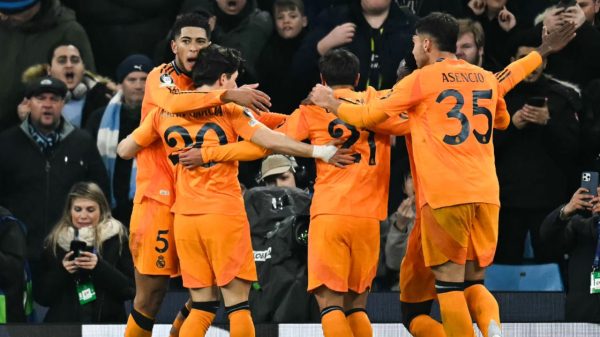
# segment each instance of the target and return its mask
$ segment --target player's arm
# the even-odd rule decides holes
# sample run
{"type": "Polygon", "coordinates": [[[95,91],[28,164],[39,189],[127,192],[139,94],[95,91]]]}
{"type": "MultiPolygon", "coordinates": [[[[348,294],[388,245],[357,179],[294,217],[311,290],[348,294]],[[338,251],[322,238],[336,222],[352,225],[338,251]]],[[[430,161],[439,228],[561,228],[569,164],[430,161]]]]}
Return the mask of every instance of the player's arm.
{"type": "Polygon", "coordinates": [[[389,118],[383,122],[369,129],[379,134],[383,134],[397,136],[404,136],[410,133],[410,129],[408,121],[408,116],[406,113],[398,116],[389,118]]]}
{"type": "Polygon", "coordinates": [[[117,145],[117,153],[121,158],[126,160],[131,159],[142,149],[155,141],[158,141],[160,137],[154,128],[154,122],[157,117],[157,110],[152,110],[144,119],[138,128],[137,128],[117,145]]]}
{"type": "Polygon", "coordinates": [[[503,97],[498,97],[496,108],[496,112],[494,120],[494,129],[504,130],[509,127],[510,121],[510,115],[507,109],[506,103],[503,97]]]}
{"type": "Polygon", "coordinates": [[[181,90],[164,78],[164,74],[157,70],[150,73],[146,82],[146,87],[145,91],[157,105],[165,110],[175,114],[183,114],[217,106],[225,103],[232,102],[248,107],[257,111],[267,111],[270,106],[270,99],[267,95],[251,86],[246,86],[234,89],[222,90],[216,90],[208,92],[203,92],[192,90],[181,90]]]}
{"type": "Polygon", "coordinates": [[[357,127],[370,128],[382,122],[390,117],[398,115],[406,111],[419,102],[422,96],[419,84],[420,71],[417,70],[396,84],[389,94],[379,99],[373,99],[363,105],[359,105],[347,102],[340,101],[334,97],[331,88],[319,84],[311,91],[310,98],[313,103],[320,106],[333,113],[342,120],[357,127]]]}

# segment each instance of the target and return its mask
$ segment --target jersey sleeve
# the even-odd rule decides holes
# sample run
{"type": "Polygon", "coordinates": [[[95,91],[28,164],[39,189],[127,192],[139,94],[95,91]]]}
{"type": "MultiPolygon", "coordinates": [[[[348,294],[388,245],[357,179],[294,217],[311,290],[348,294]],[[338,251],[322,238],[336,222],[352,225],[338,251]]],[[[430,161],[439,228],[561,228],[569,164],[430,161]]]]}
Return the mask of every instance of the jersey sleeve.
{"type": "Polygon", "coordinates": [[[507,109],[506,103],[503,97],[498,97],[494,122],[494,128],[502,130],[506,129],[509,126],[510,122],[510,115],[507,109]]]}
{"type": "Polygon", "coordinates": [[[257,116],[255,115],[257,120],[266,126],[271,129],[274,129],[280,126],[285,122],[288,117],[288,115],[272,112],[264,112],[257,116]]]}
{"type": "Polygon", "coordinates": [[[145,117],[141,123],[132,133],[132,138],[138,145],[142,147],[146,147],[152,143],[160,138],[159,134],[155,130],[155,124],[160,116],[157,112],[157,109],[154,109],[145,117]]]}
{"type": "Polygon", "coordinates": [[[225,103],[220,99],[225,90],[217,90],[209,92],[203,92],[191,90],[180,90],[171,82],[160,78],[163,76],[169,76],[156,69],[148,75],[146,83],[145,93],[150,96],[150,100],[154,102],[157,106],[171,113],[178,114],[193,112],[198,110],[221,105],[225,103]]]}
{"type": "Polygon", "coordinates": [[[404,136],[410,133],[410,129],[408,121],[408,116],[406,112],[395,117],[389,118],[383,122],[372,127],[371,130],[377,133],[391,135],[400,136],[404,136]]]}
{"type": "Polygon", "coordinates": [[[266,127],[256,119],[253,113],[250,109],[232,103],[223,106],[223,109],[226,110],[232,123],[233,128],[238,135],[247,140],[250,140],[256,131],[261,127],[266,127]]]}
{"type": "Polygon", "coordinates": [[[417,70],[396,84],[388,94],[378,99],[374,99],[364,105],[360,105],[348,103],[342,103],[338,109],[338,117],[344,121],[357,127],[370,128],[382,122],[390,117],[396,116],[404,112],[421,101],[423,95],[419,83],[420,71],[417,70]]]}
{"type": "Polygon", "coordinates": [[[303,109],[309,109],[311,108],[306,106],[302,106],[297,109],[288,117],[286,121],[282,126],[276,130],[285,134],[289,137],[299,141],[309,138],[309,127],[303,109]]]}
{"type": "Polygon", "coordinates": [[[498,94],[501,98],[509,91],[541,65],[542,65],[543,60],[540,54],[536,51],[532,51],[526,56],[511,63],[501,71],[495,74],[495,76],[498,82],[498,94]]]}
{"type": "Polygon", "coordinates": [[[236,161],[250,161],[262,158],[270,154],[270,151],[249,141],[242,141],[240,142],[232,143],[225,145],[210,147],[203,147],[201,150],[202,157],[204,163],[213,162],[236,161]]]}

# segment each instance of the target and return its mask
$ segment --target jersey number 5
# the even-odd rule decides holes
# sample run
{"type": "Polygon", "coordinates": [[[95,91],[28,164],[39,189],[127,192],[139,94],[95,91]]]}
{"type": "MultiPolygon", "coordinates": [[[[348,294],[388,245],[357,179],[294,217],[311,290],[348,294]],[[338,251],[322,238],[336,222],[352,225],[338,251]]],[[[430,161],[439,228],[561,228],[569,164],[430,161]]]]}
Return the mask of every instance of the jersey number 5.
{"type": "MultiPolygon", "coordinates": [[[[445,135],[443,140],[446,144],[453,145],[458,145],[464,142],[469,136],[471,127],[467,117],[461,110],[464,104],[464,97],[460,92],[454,89],[447,89],[440,93],[436,100],[438,104],[448,97],[453,97],[457,100],[454,106],[446,115],[450,118],[454,118],[459,120],[461,124],[461,129],[459,133],[454,135],[445,135]]],[[[473,102],[473,116],[482,115],[486,117],[488,127],[485,133],[480,133],[476,130],[472,130],[476,139],[479,143],[486,144],[490,142],[492,131],[492,114],[489,109],[479,106],[477,101],[480,99],[492,99],[492,90],[475,90],[472,92],[473,102]]]]}

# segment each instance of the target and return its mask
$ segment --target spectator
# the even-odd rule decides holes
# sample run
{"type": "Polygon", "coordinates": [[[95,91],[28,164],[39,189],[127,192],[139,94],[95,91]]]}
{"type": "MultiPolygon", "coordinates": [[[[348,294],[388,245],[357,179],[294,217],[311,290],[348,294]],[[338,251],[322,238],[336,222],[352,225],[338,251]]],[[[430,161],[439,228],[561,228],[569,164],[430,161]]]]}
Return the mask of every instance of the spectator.
{"type": "MultiPolygon", "coordinates": [[[[518,264],[522,262],[526,233],[530,231],[535,258],[540,262],[559,259],[539,241],[539,228],[544,218],[555,206],[565,199],[578,183],[575,179],[578,168],[580,127],[577,117],[581,104],[579,93],[570,86],[544,74],[545,62],[504,97],[511,117],[511,123],[507,130],[496,132],[494,136],[497,173],[501,188],[500,199],[502,206],[500,210],[498,247],[494,261],[498,263],[518,264]]],[[[519,44],[513,60],[523,57],[533,50],[536,42],[523,39],[519,44]]]]}
{"type": "Polygon", "coordinates": [[[405,179],[404,186],[404,193],[406,197],[400,204],[396,212],[390,215],[386,220],[389,224],[389,231],[384,243],[384,255],[385,265],[392,273],[395,279],[394,283],[390,290],[399,291],[399,279],[400,265],[405,254],[408,237],[414,226],[416,213],[415,194],[412,178],[409,174],[405,179]]]}
{"type": "Polygon", "coordinates": [[[485,35],[482,27],[480,23],[471,19],[458,19],[459,27],[459,31],[456,48],[456,55],[457,57],[477,66],[485,68],[487,67],[483,66],[484,55],[485,35]]]}
{"type": "Polygon", "coordinates": [[[281,187],[297,187],[295,176],[296,170],[298,166],[294,157],[278,154],[268,156],[262,161],[261,168],[261,174],[260,178],[264,183],[268,187],[276,186],[281,187]]]}
{"type": "MultiPolygon", "coordinates": [[[[530,34],[539,37],[542,32],[542,26],[549,32],[556,30],[566,22],[574,22],[578,28],[575,37],[571,43],[561,51],[548,57],[548,64],[546,72],[554,76],[559,79],[573,83],[582,88],[586,87],[589,82],[596,78],[600,78],[600,63],[597,59],[600,54],[600,28],[592,26],[594,22],[592,13],[587,13],[579,6],[573,6],[565,9],[556,7],[549,8],[543,15],[543,22],[536,25],[530,34]]],[[[579,0],[577,2],[581,5],[585,1],[579,0]]]]}
{"type": "Polygon", "coordinates": [[[108,185],[106,172],[94,142],[86,132],[75,128],[60,115],[67,90],[66,84],[56,78],[44,77],[30,84],[27,91],[31,112],[28,118],[20,125],[0,133],[0,198],[0,202],[27,226],[27,240],[28,258],[32,268],[33,280],[35,285],[41,254],[43,240],[54,223],[59,219],[64,199],[72,185],[77,181],[88,180],[96,182],[107,191],[108,185]]]}
{"type": "Polygon", "coordinates": [[[258,9],[255,0],[187,0],[182,6],[189,8],[196,6],[202,7],[217,17],[216,25],[211,37],[211,41],[220,45],[236,49],[242,52],[242,57],[246,60],[245,67],[246,72],[238,82],[245,83],[255,82],[258,77],[256,69],[260,53],[272,34],[273,30],[273,26],[272,19],[269,13],[258,9]]]}
{"type": "Polygon", "coordinates": [[[126,317],[124,302],[133,298],[135,292],[132,259],[129,251],[126,230],[120,222],[112,217],[106,198],[98,185],[90,182],[78,182],[69,191],[62,216],[46,239],[44,244],[42,280],[34,288],[37,302],[49,307],[43,322],[98,323],[125,323],[126,317]],[[73,243],[78,241],[83,244],[77,246],[73,243]]]}
{"type": "Polygon", "coordinates": [[[91,1],[69,0],[61,0],[65,5],[74,9],[78,20],[85,29],[92,45],[98,73],[113,75],[119,63],[129,55],[139,53],[152,56],[155,47],[169,29],[175,18],[181,1],[163,0],[154,1],[138,0],[97,0],[91,1]]]}
{"type": "Polygon", "coordinates": [[[82,27],[76,22],[74,12],[62,6],[59,0],[36,0],[15,2],[6,0],[0,0],[0,39],[2,46],[2,53],[0,53],[0,72],[3,78],[3,83],[0,87],[0,132],[19,123],[16,112],[18,103],[22,100],[24,88],[20,81],[21,75],[25,69],[33,64],[43,63],[47,54],[53,46],[62,41],[72,41],[81,47],[80,52],[86,65],[91,71],[95,69],[91,48],[86,34],[82,27]]]}
{"type": "Polygon", "coordinates": [[[414,14],[420,17],[423,17],[433,12],[444,12],[452,15],[457,18],[465,16],[462,0],[397,0],[396,3],[403,6],[407,6],[414,14]]]}
{"type": "MultiPolygon", "coordinates": [[[[295,85],[299,86],[301,96],[307,95],[314,83],[319,83],[318,58],[330,49],[343,46],[357,56],[360,62],[360,79],[356,90],[364,90],[368,84],[379,90],[391,88],[396,81],[396,71],[401,61],[411,54],[412,40],[416,18],[408,9],[392,4],[392,0],[353,0],[350,4],[338,6],[326,9],[319,17],[318,22],[307,36],[295,57],[293,67],[295,85]]],[[[414,60],[410,57],[413,61],[408,63],[414,65],[414,60]]]]}
{"type": "Polygon", "coordinates": [[[119,142],[132,132],[140,124],[141,112],[141,106],[144,94],[147,75],[153,68],[152,62],[147,56],[139,54],[129,55],[117,66],[116,77],[121,89],[112,99],[106,107],[102,107],[93,112],[85,128],[95,139],[108,173],[111,191],[110,198],[113,216],[128,228],[133,205],[132,202],[135,191],[135,173],[132,169],[132,161],[122,159],[116,155],[116,148],[119,142]]]}
{"type": "Polygon", "coordinates": [[[592,198],[591,192],[579,187],[567,204],[562,204],[547,215],[540,228],[541,243],[551,247],[559,254],[568,255],[567,288],[566,292],[565,315],[566,321],[573,322],[587,322],[600,323],[600,302],[597,294],[590,294],[590,275],[598,240],[597,224],[600,219],[598,215],[600,211],[600,200],[597,196],[592,198]]]}
{"type": "Polygon", "coordinates": [[[303,0],[276,0],[273,8],[276,31],[272,36],[260,55],[257,68],[259,78],[260,88],[271,97],[271,110],[282,113],[289,114],[298,106],[300,95],[296,93],[295,86],[291,70],[291,63],[306,34],[307,19],[304,13],[303,0]]]}
{"type": "Polygon", "coordinates": [[[468,5],[471,12],[473,19],[477,20],[482,26],[486,36],[484,62],[486,69],[495,72],[500,70],[509,63],[510,54],[506,52],[506,44],[511,36],[515,34],[517,23],[516,16],[506,7],[508,0],[469,0],[468,5]]]}
{"type": "Polygon", "coordinates": [[[0,206],[0,297],[3,297],[3,301],[0,301],[0,311],[6,315],[0,315],[0,324],[7,323],[22,323],[26,321],[26,316],[24,304],[27,300],[24,295],[26,292],[26,282],[25,278],[26,272],[25,266],[26,262],[26,233],[20,222],[11,216],[10,212],[6,209],[0,206]]]}
{"type": "Polygon", "coordinates": [[[60,43],[54,47],[48,55],[48,75],[56,78],[62,81],[67,85],[69,97],[62,111],[63,116],[72,124],[77,127],[82,127],[86,125],[88,119],[92,112],[102,106],[106,105],[112,96],[112,91],[107,88],[106,84],[99,82],[85,72],[85,65],[80,55],[80,48],[70,43],[60,43]]]}

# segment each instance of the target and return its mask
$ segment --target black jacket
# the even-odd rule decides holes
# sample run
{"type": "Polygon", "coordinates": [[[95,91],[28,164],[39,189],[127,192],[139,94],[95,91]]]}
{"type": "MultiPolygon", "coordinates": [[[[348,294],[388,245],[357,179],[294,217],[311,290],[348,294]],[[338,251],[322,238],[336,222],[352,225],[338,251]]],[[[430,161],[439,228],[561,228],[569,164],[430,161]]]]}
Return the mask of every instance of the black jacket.
{"type": "Polygon", "coordinates": [[[6,209],[0,206],[0,289],[5,295],[6,301],[7,319],[7,323],[25,322],[26,320],[23,302],[24,297],[25,285],[24,275],[25,271],[26,245],[26,235],[22,226],[16,221],[7,217],[11,215],[6,209]]]}
{"type": "MultiPolygon", "coordinates": [[[[82,181],[92,181],[98,183],[105,193],[108,189],[108,179],[106,170],[102,162],[95,143],[87,132],[76,128],[63,120],[61,128],[62,138],[49,155],[44,154],[30,136],[27,120],[20,125],[0,133],[0,204],[4,206],[27,225],[28,234],[27,238],[28,258],[33,262],[39,260],[42,249],[42,244],[45,237],[60,218],[68,192],[74,183],[82,181]]],[[[35,270],[33,270],[35,283],[35,270]]]]}
{"type": "Polygon", "coordinates": [[[550,117],[547,125],[530,124],[520,130],[511,123],[507,130],[495,132],[494,137],[497,172],[500,184],[500,199],[503,206],[526,208],[551,208],[568,198],[578,183],[578,163],[580,128],[576,113],[581,107],[580,99],[576,92],[552,80],[543,77],[535,83],[522,82],[505,96],[509,114],[513,115],[524,105],[529,97],[539,96],[547,97],[550,117]]]}
{"type": "Polygon", "coordinates": [[[560,220],[559,215],[560,209],[565,205],[561,205],[548,215],[542,224],[540,230],[541,237],[543,244],[554,247],[563,254],[569,254],[566,305],[565,312],[567,321],[580,322],[591,322],[600,323],[600,294],[590,294],[590,278],[598,237],[596,224],[599,219],[596,215],[595,217],[576,215],[568,221],[560,220]]]}
{"type": "Polygon", "coordinates": [[[375,30],[368,24],[363,15],[359,2],[357,1],[348,5],[342,5],[326,9],[319,16],[317,23],[305,38],[293,61],[292,68],[294,79],[306,96],[314,84],[319,82],[318,60],[320,56],[317,50],[317,43],[337,26],[347,22],[352,22],[356,24],[356,31],[352,42],[343,46],[355,54],[360,61],[360,79],[357,89],[362,90],[366,88],[366,83],[370,76],[371,42],[371,37],[378,41],[379,69],[380,83],[369,83],[377,89],[390,89],[397,81],[396,71],[401,61],[406,58],[414,68],[414,59],[411,54],[412,46],[412,36],[414,32],[414,27],[417,18],[407,8],[400,8],[395,3],[391,3],[388,17],[383,24],[381,29],[375,30]]]}
{"type": "Polygon", "coordinates": [[[121,241],[116,234],[102,243],[102,251],[95,269],[89,274],[96,293],[96,300],[85,305],[80,305],[76,289],[76,274],[69,274],[62,265],[62,259],[67,252],[57,247],[57,256],[54,256],[50,248],[46,248],[43,253],[41,279],[34,288],[34,298],[41,304],[49,307],[43,322],[120,323],[125,323],[127,318],[124,305],[125,301],[133,298],[135,294],[132,259],[126,238],[121,241]]]}

